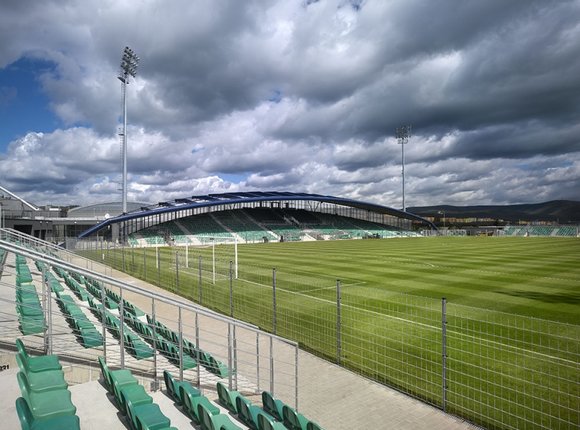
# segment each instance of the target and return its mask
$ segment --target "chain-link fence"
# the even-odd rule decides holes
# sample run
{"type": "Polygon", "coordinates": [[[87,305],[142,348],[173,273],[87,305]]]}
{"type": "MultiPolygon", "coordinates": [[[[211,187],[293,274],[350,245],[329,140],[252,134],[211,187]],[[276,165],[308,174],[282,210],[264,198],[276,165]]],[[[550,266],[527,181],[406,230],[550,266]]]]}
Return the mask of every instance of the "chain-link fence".
{"type": "Polygon", "coordinates": [[[165,288],[222,313],[251,323],[267,331],[295,341],[303,348],[366,377],[397,389],[451,413],[488,428],[507,429],[530,429],[577,428],[580,422],[580,326],[572,325],[454,304],[445,300],[390,292],[380,286],[299,271],[292,272],[247,265],[237,266],[231,246],[210,246],[203,248],[116,248],[106,246],[97,251],[84,251],[87,256],[97,257],[107,264],[165,288]]]}

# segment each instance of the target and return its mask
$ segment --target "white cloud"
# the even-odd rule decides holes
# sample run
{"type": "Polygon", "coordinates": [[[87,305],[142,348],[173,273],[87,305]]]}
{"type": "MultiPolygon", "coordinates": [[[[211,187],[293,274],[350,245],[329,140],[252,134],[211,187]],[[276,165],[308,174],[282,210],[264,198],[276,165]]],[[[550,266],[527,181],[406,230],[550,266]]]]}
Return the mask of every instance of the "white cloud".
{"type": "MultiPolygon", "coordinates": [[[[408,205],[508,203],[559,198],[580,199],[580,158],[579,123],[580,47],[576,42],[580,27],[580,3],[575,0],[546,5],[542,1],[465,3],[459,6],[454,2],[364,2],[359,9],[344,1],[306,2],[224,1],[200,2],[148,0],[138,3],[112,0],[100,2],[22,2],[3,2],[0,11],[0,68],[24,57],[48,60],[55,67],[39,72],[39,81],[63,127],[44,133],[29,133],[12,142],[0,157],[1,183],[37,203],[87,203],[114,199],[121,170],[118,128],[121,115],[118,63],[123,47],[130,44],[141,58],[137,79],[128,86],[130,199],[152,202],[201,193],[261,188],[330,194],[401,206],[400,149],[394,136],[397,125],[413,124],[413,136],[406,148],[408,205]]],[[[0,81],[0,107],[19,98],[0,81]]]]}

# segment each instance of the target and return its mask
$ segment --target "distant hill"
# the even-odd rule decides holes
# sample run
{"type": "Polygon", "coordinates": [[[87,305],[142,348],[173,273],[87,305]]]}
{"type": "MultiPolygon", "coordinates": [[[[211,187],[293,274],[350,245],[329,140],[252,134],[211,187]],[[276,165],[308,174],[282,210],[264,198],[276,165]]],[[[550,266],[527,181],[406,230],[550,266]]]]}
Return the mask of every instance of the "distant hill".
{"type": "Polygon", "coordinates": [[[533,222],[534,221],[547,221],[558,222],[562,224],[573,223],[580,223],[580,202],[576,201],[557,200],[536,204],[529,204],[486,206],[457,206],[445,205],[407,208],[407,211],[420,216],[430,216],[440,218],[441,216],[440,212],[444,211],[446,217],[466,218],[470,217],[499,219],[510,222],[516,222],[522,220],[533,222]]]}

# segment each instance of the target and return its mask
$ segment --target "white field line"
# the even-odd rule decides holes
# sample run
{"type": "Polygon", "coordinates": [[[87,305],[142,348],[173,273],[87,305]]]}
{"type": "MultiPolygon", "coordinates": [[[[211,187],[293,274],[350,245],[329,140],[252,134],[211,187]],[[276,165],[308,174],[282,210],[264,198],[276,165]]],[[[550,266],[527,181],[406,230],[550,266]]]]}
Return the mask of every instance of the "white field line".
{"type": "MultiPolygon", "coordinates": [[[[541,356],[550,359],[562,361],[569,363],[573,365],[577,365],[577,362],[567,359],[547,354],[532,350],[511,345],[497,341],[486,339],[484,342],[520,351],[524,353],[529,353],[541,356]]],[[[395,316],[385,314],[351,305],[343,305],[342,306],[360,311],[409,323],[421,326],[431,330],[440,330],[440,326],[435,324],[435,326],[395,316]]],[[[336,302],[331,300],[319,298],[304,294],[304,292],[298,292],[287,290],[283,288],[277,287],[277,290],[281,290],[288,293],[306,297],[313,300],[317,300],[325,303],[336,304],[336,302]]],[[[458,332],[448,328],[448,332],[452,332],[460,336],[471,338],[474,342],[476,340],[475,336],[458,332]]],[[[253,281],[244,280],[242,281],[266,288],[271,289],[270,285],[261,284],[253,281]]],[[[336,288],[335,286],[327,288],[336,288]]],[[[482,339],[476,339],[479,341],[482,339]]]]}

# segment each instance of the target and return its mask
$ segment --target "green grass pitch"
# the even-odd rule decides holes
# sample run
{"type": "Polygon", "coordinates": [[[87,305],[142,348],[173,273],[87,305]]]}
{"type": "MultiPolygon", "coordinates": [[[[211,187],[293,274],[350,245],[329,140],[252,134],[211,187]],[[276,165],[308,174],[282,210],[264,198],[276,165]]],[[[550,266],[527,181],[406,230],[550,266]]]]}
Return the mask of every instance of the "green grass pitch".
{"type": "MultiPolygon", "coordinates": [[[[447,298],[447,374],[446,409],[489,428],[571,428],[579,419],[578,406],[580,391],[580,240],[576,238],[551,238],[453,237],[282,243],[239,245],[239,278],[232,280],[234,316],[273,332],[273,267],[276,271],[276,333],[300,342],[302,347],[373,379],[400,389],[439,407],[443,405],[442,375],[441,298],[447,298]],[[340,317],[337,312],[337,280],[340,280],[341,304],[340,317]],[[340,340],[337,335],[337,322],[340,322],[340,340]]],[[[226,314],[230,313],[229,261],[234,259],[232,245],[215,246],[217,274],[213,284],[211,247],[188,247],[187,254],[182,247],[160,249],[161,267],[156,269],[156,251],[152,249],[135,249],[105,253],[107,263],[145,279],[226,314]],[[202,269],[201,289],[199,281],[200,256],[202,269]]]]}

